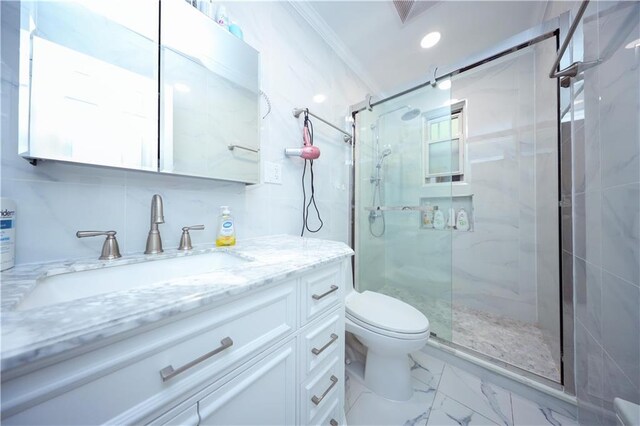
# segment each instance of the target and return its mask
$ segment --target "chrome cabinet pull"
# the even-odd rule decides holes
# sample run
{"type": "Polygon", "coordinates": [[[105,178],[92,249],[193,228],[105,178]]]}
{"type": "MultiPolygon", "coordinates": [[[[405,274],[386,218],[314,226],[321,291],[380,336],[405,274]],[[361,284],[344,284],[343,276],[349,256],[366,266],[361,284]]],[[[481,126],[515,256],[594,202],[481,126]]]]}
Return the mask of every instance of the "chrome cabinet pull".
{"type": "Polygon", "coordinates": [[[338,426],[338,422],[334,419],[332,418],[329,423],[332,426],[338,426]]]}
{"type": "Polygon", "coordinates": [[[316,294],[312,295],[312,298],[315,300],[319,300],[323,298],[331,293],[336,291],[338,290],[338,286],[332,285],[328,291],[320,295],[316,294]]]}
{"type": "Polygon", "coordinates": [[[333,332],[330,336],[331,338],[329,342],[325,344],[322,348],[318,349],[317,348],[313,348],[311,352],[315,355],[318,355],[328,348],[328,347],[338,339],[338,335],[334,334],[333,332]]]}
{"type": "Polygon", "coordinates": [[[221,340],[221,346],[182,366],[177,369],[175,369],[170,365],[160,370],[160,374],[162,378],[163,382],[165,382],[179,374],[185,371],[203,361],[219,353],[233,345],[233,341],[230,337],[226,337],[221,340]]]}
{"type": "Polygon", "coordinates": [[[333,374],[330,378],[330,379],[332,383],[330,385],[320,397],[319,397],[315,395],[311,398],[311,400],[315,405],[319,405],[326,396],[331,390],[338,382],[338,378],[334,375],[333,374]]]}

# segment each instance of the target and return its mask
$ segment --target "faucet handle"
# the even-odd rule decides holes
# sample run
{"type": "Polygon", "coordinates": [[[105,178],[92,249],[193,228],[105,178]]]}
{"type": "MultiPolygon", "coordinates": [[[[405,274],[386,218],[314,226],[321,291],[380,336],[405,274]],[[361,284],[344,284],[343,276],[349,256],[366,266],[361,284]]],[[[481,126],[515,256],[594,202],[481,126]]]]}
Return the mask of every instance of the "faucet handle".
{"type": "Polygon", "coordinates": [[[206,226],[202,225],[194,225],[192,226],[187,226],[182,228],[182,234],[179,245],[178,250],[191,250],[192,248],[191,238],[188,230],[204,230],[206,226]]]}
{"type": "Polygon", "coordinates": [[[91,237],[96,236],[106,235],[107,237],[103,245],[101,255],[99,258],[101,260],[112,260],[121,257],[118,244],[115,236],[117,232],[112,230],[108,231],[77,231],[76,234],[77,238],[91,237]]]}

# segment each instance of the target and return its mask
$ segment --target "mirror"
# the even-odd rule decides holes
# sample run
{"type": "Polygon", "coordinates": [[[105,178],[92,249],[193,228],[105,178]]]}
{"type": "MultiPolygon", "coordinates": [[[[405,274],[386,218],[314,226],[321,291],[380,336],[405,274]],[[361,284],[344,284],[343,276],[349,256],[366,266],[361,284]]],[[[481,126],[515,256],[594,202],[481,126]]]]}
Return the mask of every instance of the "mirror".
{"type": "Polygon", "coordinates": [[[80,0],[71,2],[26,1],[21,3],[20,132],[19,154],[28,159],[44,159],[254,183],[259,182],[259,53],[183,0],[108,0],[80,0]]]}
{"type": "Polygon", "coordinates": [[[259,55],[255,50],[183,0],[163,0],[161,51],[161,135],[160,139],[161,155],[160,171],[163,172],[255,183],[259,182],[259,82],[258,77],[259,55]]]}

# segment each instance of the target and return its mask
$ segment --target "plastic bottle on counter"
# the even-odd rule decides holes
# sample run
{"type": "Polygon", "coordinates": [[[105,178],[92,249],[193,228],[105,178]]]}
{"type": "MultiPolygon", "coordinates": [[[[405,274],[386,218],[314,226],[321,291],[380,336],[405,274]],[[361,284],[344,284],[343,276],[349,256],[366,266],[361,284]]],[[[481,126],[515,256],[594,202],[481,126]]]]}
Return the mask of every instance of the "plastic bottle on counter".
{"type": "Polygon", "coordinates": [[[0,270],[4,271],[11,268],[15,265],[15,245],[16,205],[14,201],[8,198],[2,197],[0,201],[0,270]]]}
{"type": "Polygon", "coordinates": [[[236,241],[235,226],[234,221],[232,217],[231,212],[228,206],[220,206],[221,212],[219,217],[219,221],[217,231],[216,246],[231,246],[235,245],[236,241]]]}

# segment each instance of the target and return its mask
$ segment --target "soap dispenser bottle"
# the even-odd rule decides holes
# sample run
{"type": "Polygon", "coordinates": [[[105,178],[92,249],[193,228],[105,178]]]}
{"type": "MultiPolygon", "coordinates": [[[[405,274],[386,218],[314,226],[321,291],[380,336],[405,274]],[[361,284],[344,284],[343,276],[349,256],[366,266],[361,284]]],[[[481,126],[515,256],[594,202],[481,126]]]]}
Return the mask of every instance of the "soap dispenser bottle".
{"type": "Polygon", "coordinates": [[[236,242],[235,227],[233,218],[232,218],[230,210],[228,206],[221,206],[220,208],[221,212],[219,218],[217,231],[216,246],[233,246],[236,242]]]}

